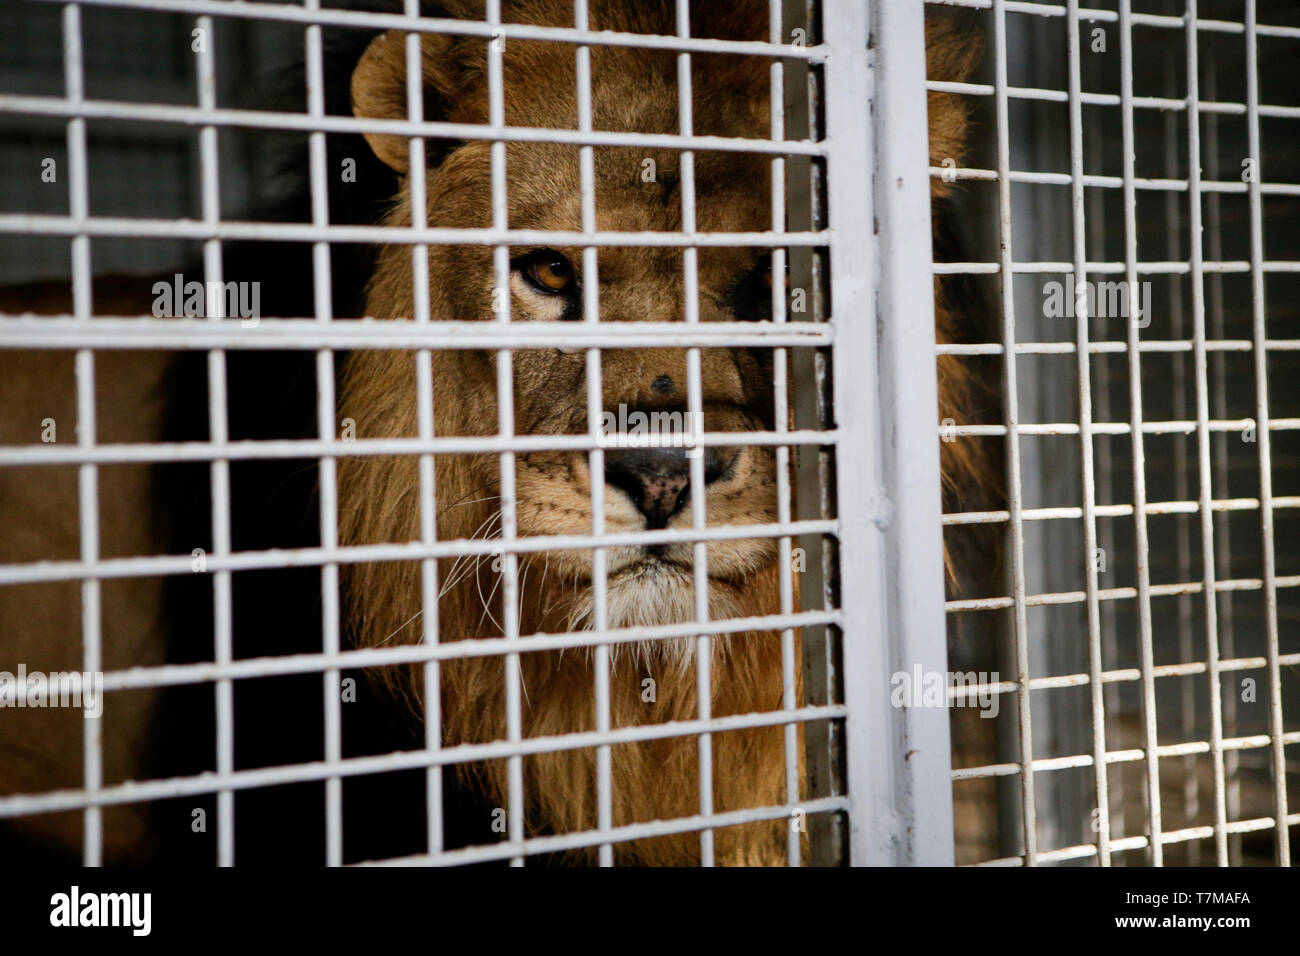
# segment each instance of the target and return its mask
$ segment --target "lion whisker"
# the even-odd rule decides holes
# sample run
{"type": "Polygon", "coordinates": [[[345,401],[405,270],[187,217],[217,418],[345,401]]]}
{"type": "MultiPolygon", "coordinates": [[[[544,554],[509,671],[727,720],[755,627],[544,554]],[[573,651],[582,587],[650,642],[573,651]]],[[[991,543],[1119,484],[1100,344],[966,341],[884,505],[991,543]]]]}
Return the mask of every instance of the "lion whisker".
{"type": "MultiPolygon", "coordinates": [[[[440,593],[439,598],[461,583],[469,573],[476,571],[483,555],[464,555],[457,558],[448,575],[449,580],[440,593]]],[[[491,515],[481,523],[469,539],[475,540],[481,537],[485,540],[493,536],[491,526],[500,516],[498,512],[491,515]]]]}
{"type": "MultiPolygon", "coordinates": [[[[492,612],[491,603],[494,599],[503,575],[498,571],[492,587],[487,598],[483,599],[481,575],[476,574],[476,583],[480,600],[483,607],[483,612],[478,623],[478,628],[481,632],[484,619],[490,619],[494,628],[501,631],[505,630],[492,612]]],[[[476,570],[481,561],[486,555],[482,555],[476,561],[476,570]]],[[[500,555],[491,555],[495,558],[500,555]]]]}
{"type": "Polygon", "coordinates": [[[466,500],[472,495],[484,490],[489,486],[482,484],[467,492],[459,499],[446,505],[439,510],[437,514],[441,515],[455,508],[475,503],[499,499],[500,495],[491,495],[481,498],[470,500],[466,500]]]}
{"type": "Polygon", "coordinates": [[[378,646],[385,644],[389,641],[424,613],[423,609],[420,609],[382,640],[377,642],[378,646]]]}

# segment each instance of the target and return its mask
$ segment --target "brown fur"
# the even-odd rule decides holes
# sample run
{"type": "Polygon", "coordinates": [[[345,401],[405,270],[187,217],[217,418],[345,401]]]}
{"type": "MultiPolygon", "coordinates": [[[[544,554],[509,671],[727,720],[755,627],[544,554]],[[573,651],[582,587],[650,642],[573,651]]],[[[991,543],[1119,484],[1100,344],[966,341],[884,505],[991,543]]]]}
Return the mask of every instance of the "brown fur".
{"type": "MultiPolygon", "coordinates": [[[[929,17],[926,24],[927,78],[932,81],[962,81],[968,79],[980,57],[983,44],[951,18],[929,17]]],[[[939,166],[950,158],[957,168],[965,165],[969,139],[970,113],[968,98],[957,94],[929,92],[927,98],[930,140],[929,147],[931,165],[939,166]]],[[[993,470],[986,457],[986,451],[975,439],[963,437],[941,443],[941,471],[944,493],[958,502],[972,494],[993,492],[993,470]]],[[[937,360],[939,419],[968,423],[980,388],[972,373],[970,364],[953,355],[940,355],[937,360]]],[[[965,318],[945,302],[943,278],[935,277],[936,340],[941,343],[959,340],[965,318]]],[[[953,195],[954,184],[931,177],[931,192],[937,216],[941,201],[953,195]]],[[[957,572],[952,556],[945,549],[945,562],[950,582],[956,584],[957,572]]]]}
{"type": "MultiPolygon", "coordinates": [[[[441,561],[438,623],[420,623],[420,566],[415,562],[352,566],[347,575],[349,617],[361,644],[430,640],[453,641],[502,635],[499,563],[441,561]]],[[[344,545],[420,539],[418,463],[408,456],[339,461],[340,535],[344,545]]],[[[674,133],[678,127],[674,54],[601,48],[592,51],[594,128],[674,133]]],[[[697,813],[697,740],[688,737],[612,747],[613,823],[618,825],[697,813]]],[[[604,230],[681,229],[675,152],[595,149],[597,227],[604,230]],[[637,176],[646,155],[656,161],[658,184],[643,184],[637,176]]],[[[617,727],[695,719],[698,708],[690,647],[669,642],[615,654],[610,674],[611,722],[617,727]],[[641,701],[641,681],[650,676],[659,685],[655,704],[641,701]]],[[[521,656],[524,738],[595,729],[594,673],[590,654],[539,650],[536,638],[521,656]]],[[[573,230],[580,227],[578,149],[513,143],[506,148],[511,227],[573,230]]],[[[768,129],[768,62],[745,57],[693,56],[694,128],[698,134],[765,137],[768,129]]],[[[574,50],[565,44],[509,41],[504,52],[506,124],[576,128],[574,50]]],[[[598,254],[602,321],[678,320],[683,298],[680,250],[611,249],[598,254]]],[[[416,436],[415,359],[410,353],[372,352],[354,354],[345,369],[341,412],[365,438],[416,436]]],[[[590,532],[586,454],[554,452],[517,455],[518,529],[520,536],[590,532]]],[[[514,356],[515,423],[518,433],[585,433],[585,356],[529,349],[514,356]]],[[[611,625],[676,623],[694,617],[689,545],[669,549],[670,566],[640,566],[639,548],[608,551],[611,625]]],[[[778,726],[713,735],[714,809],[724,811],[785,802],[783,731],[778,726]]],[[[596,826],[595,751],[571,750],[526,758],[524,786],[531,832],[571,832],[596,826]]],[[[589,625],[590,553],[551,553],[520,556],[519,633],[567,631],[589,625]]],[[[769,161],[741,154],[700,153],[695,160],[699,229],[710,231],[762,230],[768,226],[769,161]]],[[[711,714],[719,716],[781,709],[780,635],[754,632],[713,640],[711,714]]],[[[447,745],[506,739],[505,668],[500,656],[450,661],[441,667],[443,733],[447,745]]],[[[489,435],[497,432],[495,358],[482,354],[438,351],[431,357],[436,435],[489,435]]],[[[711,618],[768,614],[780,609],[774,541],[713,542],[707,546],[711,618]]],[[[422,40],[428,117],[478,124],[488,121],[484,42],[426,35],[422,40]]],[[[712,350],[703,355],[705,431],[771,428],[770,377],[745,350],[712,350]]],[[[495,457],[439,456],[436,466],[438,536],[443,540],[498,534],[499,477],[495,457]]],[[[489,227],[489,146],[457,145],[427,171],[428,222],[433,226],[489,227]]],[[[603,352],[604,407],[683,407],[686,359],[678,349],[603,352]],[[679,385],[670,403],[648,386],[664,373],[679,385]]],[[[434,246],[428,251],[432,319],[492,319],[493,260],[486,246],[434,246]]],[[[709,487],[707,525],[764,523],[776,519],[774,459],[768,450],[738,449],[731,476],[709,487]]],[[[354,74],[353,98],[359,116],[405,116],[403,34],[377,38],[354,74]]],[[[399,319],[413,314],[411,254],[406,246],[382,250],[366,308],[378,318],[399,319]]],[[[726,291],[754,262],[745,250],[701,249],[699,255],[701,320],[745,319],[727,309],[726,291]]],[[[721,829],[717,835],[718,862],[780,864],[785,858],[786,821],[721,829]]],[[[746,40],[766,37],[765,5],[718,4],[698,16],[692,34],[746,40]]],[[[592,3],[593,28],[672,33],[671,4],[592,3]]],[[[618,846],[619,863],[687,864],[698,860],[699,835],[687,834],[618,846]]],[[[941,156],[957,153],[966,119],[957,97],[931,95],[932,136],[941,156]]],[[[566,25],[572,16],[569,3],[536,1],[505,4],[505,20],[566,25]]],[[[942,28],[931,28],[931,66],[968,68],[970,44],[942,28]]],[[[512,319],[558,320],[558,309],[513,276],[512,319]]],[[[621,491],[606,488],[606,528],[616,532],[644,525],[621,491]]],[[[371,135],[376,154],[401,172],[408,165],[405,139],[371,135]]],[[[500,807],[507,806],[505,761],[474,769],[500,807]]],[[[941,408],[950,413],[964,388],[955,364],[941,373],[941,408]]],[[[385,676],[398,691],[421,700],[419,670],[385,676]]],[[[410,223],[406,183],[385,222],[410,223]]],[[[953,317],[939,313],[940,334],[949,333],[953,317]]],[[[691,527],[689,507],[670,526],[691,527]]],[[[950,453],[944,463],[950,473],[964,464],[950,453]]],[[[560,248],[579,268],[581,250],[560,248]]]]}
{"type": "MultiPolygon", "coordinates": [[[[5,529],[0,535],[0,564],[80,558],[77,465],[0,468],[0,509],[5,529]]],[[[21,662],[29,672],[82,671],[81,585],[74,581],[0,587],[0,670],[14,673],[21,662]]],[[[83,781],[83,733],[87,722],[77,709],[0,709],[0,794],[81,788],[83,781]]],[[[54,419],[59,446],[77,442],[76,385],[73,353],[0,351],[0,445],[32,445],[42,441],[43,419],[54,419]]],[[[98,443],[157,441],[161,437],[163,381],[170,357],[159,353],[104,351],[95,356],[98,443]]],[[[163,664],[162,584],[161,578],[125,578],[101,583],[101,638],[104,669],[163,664]]],[[[167,536],[150,506],[155,492],[150,468],[140,465],[99,467],[100,556],[115,557],[163,553],[167,536]]],[[[156,691],[140,690],[105,695],[99,726],[103,745],[103,780],[106,785],[139,778],[157,704],[156,691]]],[[[128,804],[103,810],[104,859],[118,863],[143,856],[151,842],[144,805],[128,804]]],[[[145,279],[108,278],[94,284],[97,314],[139,314],[148,310],[150,281],[145,279]]],[[[74,852],[80,845],[83,815],[76,811],[36,815],[15,821],[29,837],[74,852]]],[[[66,283],[34,285],[6,292],[2,310],[16,314],[69,312],[66,283]]]]}

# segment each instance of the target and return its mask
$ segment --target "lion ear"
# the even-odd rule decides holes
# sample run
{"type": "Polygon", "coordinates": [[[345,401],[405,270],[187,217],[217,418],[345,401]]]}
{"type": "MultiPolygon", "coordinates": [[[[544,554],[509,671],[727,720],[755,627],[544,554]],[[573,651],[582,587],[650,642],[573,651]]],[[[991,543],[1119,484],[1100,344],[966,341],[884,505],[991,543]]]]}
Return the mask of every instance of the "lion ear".
{"type": "MultiPolygon", "coordinates": [[[[359,118],[405,120],[408,116],[407,104],[405,30],[391,30],[375,38],[366,49],[353,72],[351,86],[353,114],[359,118]]],[[[424,35],[421,40],[422,66],[426,120],[442,118],[430,114],[429,105],[446,99],[452,86],[447,69],[452,58],[448,55],[455,38],[447,35],[424,35]]],[[[409,163],[409,137],[398,134],[366,132],[364,137],[377,157],[397,172],[406,173],[409,163]]]]}

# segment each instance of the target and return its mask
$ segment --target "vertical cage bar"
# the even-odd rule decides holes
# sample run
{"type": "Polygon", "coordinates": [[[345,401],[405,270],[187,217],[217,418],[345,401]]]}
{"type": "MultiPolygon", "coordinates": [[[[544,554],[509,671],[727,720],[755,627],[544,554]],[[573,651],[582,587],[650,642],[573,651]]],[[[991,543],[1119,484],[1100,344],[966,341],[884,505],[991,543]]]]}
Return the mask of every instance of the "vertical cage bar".
{"type": "MultiPolygon", "coordinates": [[[[699,719],[706,722],[711,716],[711,679],[712,637],[704,633],[696,638],[696,677],[699,719]]],[[[696,204],[694,150],[683,150],[680,154],[680,186],[682,209],[682,231],[689,235],[696,232],[696,204]]],[[[692,445],[689,456],[692,521],[694,530],[703,530],[708,523],[704,471],[704,458],[698,445],[692,445]]],[[[703,406],[701,354],[700,348],[688,348],[687,353],[687,399],[694,437],[698,438],[702,430],[703,406]]],[[[687,51],[677,55],[679,131],[684,137],[693,134],[692,57],[687,51]]],[[[699,811],[705,815],[713,814],[712,733],[699,734],[699,811]]],[[[683,251],[685,321],[689,324],[699,323],[698,296],[698,247],[686,246],[683,251]]],[[[707,546],[703,541],[693,544],[694,581],[696,621],[703,623],[709,620],[707,546]]],[[[690,0],[676,0],[676,30],[679,37],[690,37],[690,0]]],[[[701,865],[708,867],[714,864],[714,830],[707,828],[700,831],[701,865]]]]}
{"type": "MultiPolygon", "coordinates": [[[[324,230],[329,225],[326,139],[323,130],[309,133],[309,176],[313,225],[324,230]]],[[[322,547],[333,550],[338,545],[337,460],[326,454],[319,463],[319,522],[322,547]]],[[[323,441],[333,441],[336,435],[334,420],[336,406],[333,349],[316,349],[317,413],[318,437],[323,441]]],[[[342,759],[340,670],[336,667],[324,669],[322,682],[326,763],[335,764],[342,759]]],[[[334,655],[340,649],[339,570],[337,562],[327,562],[321,565],[323,653],[334,655]]],[[[308,115],[318,120],[324,117],[324,72],[322,28],[316,23],[305,28],[308,115]]],[[[336,775],[326,778],[326,865],[341,866],[343,858],[342,778],[336,775]]],[[[316,320],[324,324],[333,318],[330,247],[326,241],[313,242],[313,274],[316,320]]],[[[307,0],[307,9],[320,9],[319,0],[307,0]]]]}
{"type": "MultiPolygon", "coordinates": [[[[1225,339],[1224,276],[1216,272],[1206,276],[1207,293],[1208,340],[1217,342],[1225,339]]],[[[1205,195],[1205,238],[1209,260],[1214,262],[1223,260],[1222,197],[1217,191],[1205,195]]],[[[1229,442],[1240,439],[1236,433],[1223,432],[1212,436],[1213,484],[1223,498],[1231,498],[1229,442]]],[[[1215,351],[1209,358],[1209,370],[1213,383],[1211,416],[1219,421],[1227,418],[1228,399],[1227,358],[1223,351],[1215,351]]],[[[1214,515],[1215,535],[1216,577],[1232,580],[1231,514],[1221,511],[1214,515]]],[[[1241,811],[1240,752],[1231,749],[1224,754],[1226,811],[1228,819],[1239,820],[1241,811]]],[[[1217,601],[1221,606],[1218,618],[1220,654],[1223,659],[1235,658],[1235,601],[1233,592],[1229,590],[1218,596],[1217,601]]],[[[1203,173],[1211,181],[1219,180],[1219,115],[1210,112],[1203,120],[1206,167],[1203,173]]],[[[1222,698],[1224,732],[1231,737],[1238,735],[1236,694],[1228,693],[1222,698]]],[[[1218,100],[1218,72],[1216,59],[1210,56],[1206,61],[1205,96],[1212,102],[1218,100]]],[[[1241,864],[1241,834],[1232,834],[1228,836],[1230,865],[1236,866],[1241,864]]]]}
{"type": "Polygon", "coordinates": [[[1197,0],[1187,0],[1185,26],[1186,37],[1189,231],[1198,458],[1199,504],[1206,653],[1210,717],[1210,745],[1213,763],[1214,824],[1217,865],[1228,866],[1222,710],[1212,495],[1211,438],[1209,427],[1208,373],[1201,203],[1201,165],[1197,0]]]}
{"type": "MultiPolygon", "coordinates": [[[[516,464],[513,450],[499,454],[501,521],[501,539],[505,550],[502,563],[502,607],[505,639],[513,644],[519,642],[518,554],[510,548],[517,538],[516,464]]],[[[488,47],[489,126],[499,137],[505,126],[504,85],[504,34],[501,30],[501,0],[486,0],[486,22],[494,31],[488,47]]],[[[513,352],[507,347],[496,352],[498,435],[511,438],[515,433],[513,371],[513,352]]],[[[506,700],[507,738],[512,744],[522,741],[522,679],[520,653],[516,650],[506,654],[504,673],[506,700]]],[[[507,757],[508,833],[510,843],[517,844],[524,840],[524,771],[522,755],[507,757]]],[[[506,142],[498,138],[491,142],[491,201],[493,228],[501,231],[508,227],[506,142]]],[[[494,246],[494,280],[498,323],[510,323],[509,245],[494,246]]],[[[522,855],[511,858],[511,866],[522,867],[526,859],[522,855]]]]}
{"type": "MultiPolygon", "coordinates": [[[[1150,592],[1150,555],[1146,508],[1145,452],[1143,429],[1143,406],[1139,325],[1136,320],[1137,264],[1137,237],[1132,73],[1133,67],[1131,0],[1120,0],[1121,110],[1126,298],[1128,304],[1127,331],[1136,571],[1138,592],[1139,646],[1146,781],[1147,824],[1151,866],[1163,866],[1162,822],[1157,745],[1157,707],[1155,695],[1153,637],[1150,592]]],[[[1148,300],[1146,307],[1150,316],[1152,305],[1148,300]]]]}
{"type": "Polygon", "coordinates": [[[1036,821],[1033,773],[1033,743],[1030,705],[1028,632],[1025,593],[1023,506],[1021,490],[1021,465],[1015,337],[1014,290],[1012,266],[1011,200],[1006,24],[1005,0],[993,0],[994,41],[993,45],[999,228],[999,264],[1003,341],[1004,411],[1006,427],[1006,461],[1014,619],[1014,643],[1017,671],[1017,715],[1019,739],[1021,814],[1025,866],[1037,865],[1036,821]]]}
{"type": "MultiPolygon", "coordinates": [[[[224,557],[231,553],[231,517],[229,459],[216,458],[210,463],[212,548],[215,556],[224,557]]],[[[200,129],[200,179],[203,221],[213,225],[220,220],[220,194],[217,128],[207,124],[200,129]]],[[[207,362],[210,441],[219,446],[228,442],[226,351],[211,350],[207,362]]],[[[221,665],[232,661],[232,572],[219,570],[213,574],[214,660],[221,665]]],[[[227,677],[215,683],[217,773],[224,777],[234,772],[233,682],[227,677]]],[[[207,110],[216,109],[215,40],[212,17],[198,17],[195,24],[205,38],[196,60],[200,108],[207,110]]],[[[225,320],[225,296],[221,293],[223,278],[221,239],[209,239],[203,243],[204,277],[207,283],[206,316],[213,321],[225,320]]],[[[221,789],[217,795],[218,865],[231,866],[234,862],[234,798],[231,789],[221,789]]]]}
{"type": "MultiPolygon", "coordinates": [[[[1200,810],[1199,787],[1196,755],[1181,758],[1183,823],[1189,827],[1197,824],[1200,810]]],[[[1177,598],[1178,661],[1192,661],[1195,656],[1193,641],[1194,620],[1191,596],[1182,595],[1177,598]]],[[[1196,739],[1198,725],[1195,684],[1184,678],[1179,684],[1179,720],[1182,740],[1196,739]]],[[[1190,517],[1180,516],[1176,519],[1175,560],[1177,581],[1190,581],[1192,576],[1190,517]]],[[[1172,191],[1165,194],[1166,257],[1172,262],[1180,259],[1181,218],[1178,195],[1172,191]]],[[[1189,356],[1183,352],[1174,359],[1172,373],[1172,414],[1180,419],[1187,419],[1187,369],[1189,356]]],[[[1190,496],[1190,473],[1187,443],[1180,439],[1173,448],[1174,492],[1176,500],[1188,500],[1190,496]]],[[[1171,335],[1178,340],[1186,337],[1183,286],[1179,277],[1171,276],[1169,282],[1169,313],[1171,317],[1171,335]]],[[[1177,117],[1170,111],[1164,116],[1163,133],[1165,173],[1170,178],[1179,178],[1177,150],[1177,117]]],[[[1168,95],[1175,96],[1175,56],[1166,49],[1163,73],[1169,78],[1168,95]]],[[[1188,865],[1200,865],[1201,841],[1189,841],[1186,845],[1188,865]]]]}
{"type": "MultiPolygon", "coordinates": [[[[441,668],[437,659],[424,663],[422,670],[425,748],[433,753],[441,748],[441,668]]],[[[432,454],[420,454],[418,461],[421,542],[432,546],[437,540],[437,497],[435,460],[432,454]]],[[[418,434],[422,440],[432,439],[435,433],[432,350],[422,349],[415,351],[418,434]]],[[[427,558],[421,561],[421,643],[439,643],[439,601],[440,591],[437,559],[427,558]]],[[[412,31],[404,36],[408,120],[417,123],[424,120],[422,36],[412,31]]],[[[426,770],[426,849],[431,855],[441,852],[443,845],[442,767],[434,764],[426,770]]],[[[411,246],[413,321],[422,324],[431,323],[429,279],[428,245],[417,243],[411,246]]],[[[413,174],[408,177],[412,229],[424,229],[427,224],[426,176],[413,174]]],[[[408,170],[426,169],[426,143],[422,137],[409,139],[408,170]]],[[[419,17],[419,0],[405,0],[404,13],[411,18],[419,17]]]]}
{"type": "MultiPolygon", "coordinates": [[[[788,370],[795,381],[803,384],[790,395],[795,428],[825,428],[831,424],[828,352],[799,349],[789,356],[788,370]]],[[[838,701],[839,661],[837,631],[829,626],[805,627],[800,633],[803,698],[812,705],[838,701]]],[[[804,725],[805,782],[809,799],[844,792],[839,755],[843,734],[841,721],[819,721],[804,725]]],[[[819,137],[820,75],[798,59],[783,66],[785,105],[783,122],[788,137],[810,139],[819,137]]],[[[787,159],[786,205],[787,225],[792,230],[809,230],[824,225],[824,181],[821,168],[804,156],[787,159]]],[[[831,452],[826,448],[803,448],[795,454],[795,503],[799,517],[827,518],[834,514],[831,452]]],[[[832,608],[839,601],[834,591],[836,548],[831,536],[805,535],[798,540],[808,559],[798,581],[800,603],[803,608],[832,608]]],[[[786,263],[791,288],[804,290],[804,321],[826,321],[823,258],[814,250],[795,246],[789,250],[786,263]]],[[[809,820],[809,865],[834,866],[845,859],[844,814],[820,814],[809,820]]],[[[810,44],[820,37],[817,0],[783,0],[783,24],[793,41],[798,29],[810,44]]]]}
{"type": "MultiPolygon", "coordinates": [[[[919,667],[924,672],[947,674],[940,457],[935,425],[939,421],[931,231],[927,109],[923,95],[926,66],[923,6],[879,2],[872,21],[876,72],[874,87],[874,208],[879,230],[873,230],[880,258],[876,306],[881,384],[882,450],[888,509],[884,528],[889,633],[898,670],[919,667]]],[[[907,841],[897,862],[912,865],[951,866],[954,861],[950,725],[947,707],[912,707],[897,710],[893,760],[899,771],[896,817],[907,841]]]]}
{"type": "Polygon", "coordinates": [[[947,673],[943,608],[934,331],[924,97],[924,12],[921,5],[874,4],[868,9],[849,0],[826,0],[825,118],[831,146],[827,167],[827,205],[830,212],[831,320],[837,334],[833,353],[836,422],[844,434],[836,455],[839,487],[854,490],[839,497],[843,649],[851,862],[861,864],[951,864],[953,857],[949,743],[947,708],[926,708],[913,701],[894,708],[890,690],[898,673],[947,673]],[[862,157],[872,158],[873,177],[861,176],[862,157]]]}
{"type": "MultiPolygon", "coordinates": [[[[595,648],[593,657],[595,712],[595,725],[598,732],[606,733],[611,729],[610,698],[610,647],[601,643],[595,648]]],[[[596,439],[601,435],[603,406],[602,350],[597,347],[586,350],[588,432],[596,439]]],[[[602,743],[596,752],[597,828],[607,833],[613,825],[612,802],[612,747],[602,743]]],[[[583,43],[575,49],[579,130],[589,133],[593,127],[591,48],[583,43]]],[[[588,235],[596,230],[594,147],[582,146],[579,150],[582,231],[588,235]]],[[[605,509],[604,450],[598,446],[589,453],[592,534],[597,537],[605,533],[605,509]]],[[[595,547],[592,553],[593,625],[602,632],[608,628],[607,550],[595,547]]],[[[587,244],[582,250],[583,305],[584,319],[594,325],[599,322],[598,248],[587,244]]],[[[575,27],[584,31],[589,29],[588,0],[575,0],[575,27]]],[[[614,866],[614,848],[612,843],[602,843],[598,850],[599,866],[614,866]]]]}
{"type": "Polygon", "coordinates": [[[1261,190],[1263,160],[1259,126],[1257,23],[1257,0],[1245,0],[1245,61],[1247,92],[1248,153],[1254,161],[1254,174],[1248,184],[1251,272],[1252,328],[1256,408],[1256,427],[1260,480],[1260,512],[1263,568],[1269,708],[1268,720],[1273,782],[1276,859],[1279,866],[1290,866],[1287,781],[1283,730],[1282,692],[1279,662],[1279,638],[1277,609],[1269,398],[1266,337],[1265,283],[1262,262],[1264,256],[1261,190]]]}
{"type": "Polygon", "coordinates": [[[836,333],[833,352],[834,412],[837,426],[852,429],[854,441],[841,441],[836,452],[836,469],[841,487],[856,489],[838,500],[843,641],[844,698],[847,707],[845,760],[849,809],[849,852],[852,865],[893,863],[899,836],[894,817],[893,741],[879,732],[893,723],[886,692],[893,663],[888,652],[883,588],[884,544],[878,519],[883,497],[874,375],[877,369],[872,294],[878,275],[869,231],[873,213],[869,181],[860,168],[872,154],[870,108],[873,83],[867,60],[869,26],[866,6],[847,0],[822,0],[828,56],[824,68],[824,115],[830,149],[826,169],[830,240],[830,322],[836,333]]]}
{"type": "Polygon", "coordinates": [[[1085,583],[1088,633],[1089,679],[1098,864],[1105,867],[1110,865],[1110,814],[1105,739],[1105,704],[1101,677],[1103,668],[1098,587],[1095,473],[1092,423],[1088,310],[1086,294],[1086,240],[1080,48],[1078,0],[1067,0],[1067,43],[1070,149],[1073,268],[1076,327],[1077,383],[1081,470],[1085,583]]]}
{"type": "MultiPolygon", "coordinates": [[[[1116,471],[1112,442],[1116,436],[1103,435],[1095,448],[1096,498],[1099,503],[1114,504],[1116,471]]],[[[1093,261],[1105,260],[1107,231],[1103,190],[1094,188],[1087,194],[1086,228],[1093,261]]],[[[1098,355],[1093,376],[1096,398],[1094,421],[1114,422],[1112,400],[1114,381],[1111,355],[1098,355]]],[[[1115,601],[1099,602],[1099,617],[1102,647],[1102,668],[1119,659],[1120,631],[1115,601]]],[[[1121,769],[1109,779],[1108,800],[1111,809],[1109,823],[1111,833],[1125,833],[1130,790],[1126,769],[1121,769]]],[[[1104,559],[1114,562],[1118,560],[1114,520],[1106,520],[1097,526],[1097,546],[1104,559]]],[[[1123,707],[1123,695],[1119,684],[1111,683],[1103,686],[1104,715],[1118,715],[1123,707]]],[[[1103,169],[1105,144],[1101,135],[1087,138],[1087,165],[1095,170],[1103,169]]],[[[1108,566],[1103,564],[1098,573],[1104,572],[1108,566]]]]}
{"type": "MultiPolygon", "coordinates": [[[[88,164],[85,119],[73,117],[67,124],[69,175],[69,208],[72,219],[83,224],[88,216],[88,164]]],[[[78,470],[80,559],[91,566],[99,559],[98,467],[93,464],[82,464],[78,470]]],[[[62,26],[65,98],[74,105],[84,100],[83,52],[80,7],[73,2],[63,7],[62,26]]],[[[78,349],[75,358],[78,446],[91,449],[96,445],[95,362],[93,349],[78,349]]],[[[81,581],[83,670],[89,676],[102,668],[101,587],[98,578],[86,578],[81,581]]],[[[73,310],[77,321],[90,321],[93,310],[90,237],[81,231],[71,241],[73,310]]],[[[83,720],[83,786],[89,795],[103,786],[102,717],[83,720]]],[[[99,806],[87,806],[83,812],[83,865],[100,866],[102,861],[102,814],[99,806]]]]}
{"type": "MultiPolygon", "coordinates": [[[[789,430],[789,404],[788,349],[773,349],[774,429],[779,434],[789,430]]],[[[770,83],[769,89],[770,137],[775,143],[785,139],[784,91],[784,63],[774,58],[769,67],[770,83]]],[[[772,248],[770,261],[772,320],[777,323],[787,322],[787,258],[785,249],[772,248]]],[[[800,800],[798,749],[798,729],[794,723],[784,725],[785,786],[786,804],[793,806],[800,800]]],[[[783,709],[790,711],[798,706],[795,675],[795,637],[793,629],[785,628],[781,634],[782,686],[783,709]]],[[[794,608],[793,551],[791,536],[784,535],[778,541],[780,610],[783,615],[792,613],[794,608]]],[[[789,446],[780,445],[775,448],[778,520],[783,526],[792,518],[789,446]]],[[[777,156],[771,160],[771,228],[776,235],[785,232],[785,158],[777,156]]],[[[792,819],[787,824],[787,864],[793,867],[801,865],[801,830],[792,819]]],[[[775,44],[783,43],[782,0],[769,0],[769,41],[775,44]]]]}

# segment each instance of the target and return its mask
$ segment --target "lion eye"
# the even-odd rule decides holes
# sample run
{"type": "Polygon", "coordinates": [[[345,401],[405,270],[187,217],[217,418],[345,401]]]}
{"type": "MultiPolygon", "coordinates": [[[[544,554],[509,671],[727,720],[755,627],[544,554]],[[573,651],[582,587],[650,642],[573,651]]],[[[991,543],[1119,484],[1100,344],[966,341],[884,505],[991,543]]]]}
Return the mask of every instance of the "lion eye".
{"type": "Polygon", "coordinates": [[[573,282],[573,271],[571,263],[562,253],[547,249],[535,252],[527,256],[521,265],[522,273],[538,291],[550,294],[561,292],[568,288],[573,282]]]}

